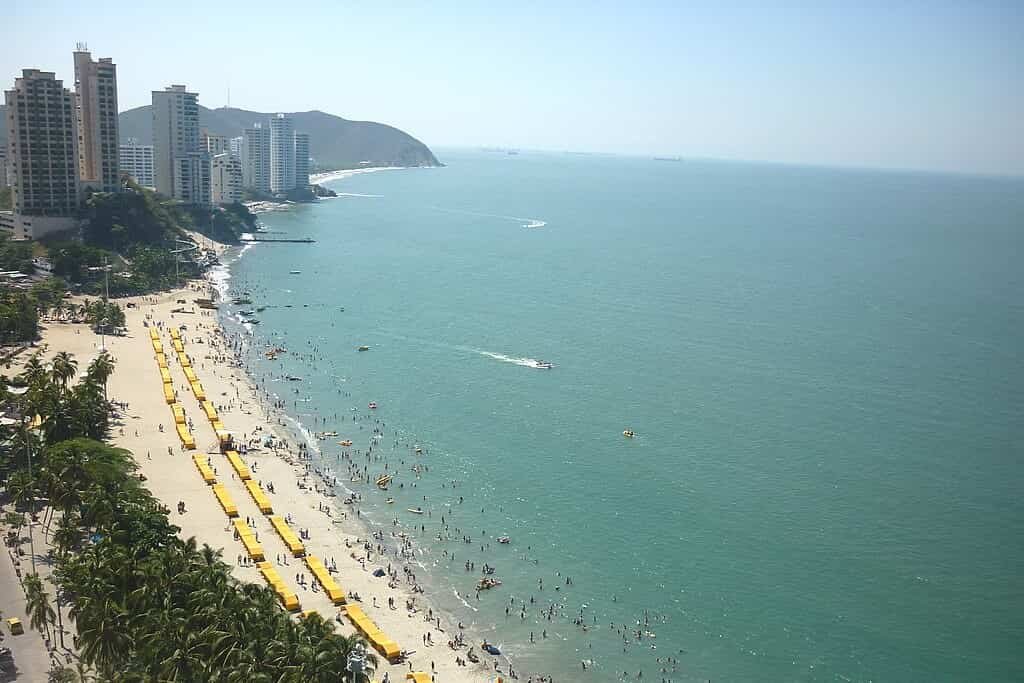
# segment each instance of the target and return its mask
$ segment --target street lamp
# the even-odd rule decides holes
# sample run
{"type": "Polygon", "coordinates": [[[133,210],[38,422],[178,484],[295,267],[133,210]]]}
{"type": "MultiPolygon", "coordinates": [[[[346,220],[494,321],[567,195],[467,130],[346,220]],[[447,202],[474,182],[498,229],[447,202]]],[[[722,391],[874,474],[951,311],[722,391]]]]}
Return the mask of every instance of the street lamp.
{"type": "Polygon", "coordinates": [[[365,673],[366,665],[366,653],[365,646],[361,643],[355,643],[349,653],[347,661],[347,670],[357,676],[365,673]]]}

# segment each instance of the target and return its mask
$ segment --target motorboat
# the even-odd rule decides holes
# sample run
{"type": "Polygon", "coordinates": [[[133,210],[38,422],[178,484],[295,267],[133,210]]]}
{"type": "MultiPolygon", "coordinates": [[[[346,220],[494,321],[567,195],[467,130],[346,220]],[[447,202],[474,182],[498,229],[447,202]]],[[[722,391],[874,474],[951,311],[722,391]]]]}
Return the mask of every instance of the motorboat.
{"type": "Polygon", "coordinates": [[[292,270],[288,273],[294,275],[301,274],[302,271],[300,270],[292,270]]]}
{"type": "Polygon", "coordinates": [[[497,539],[498,543],[503,544],[509,544],[510,542],[510,537],[508,536],[502,536],[497,539]]]}
{"type": "Polygon", "coordinates": [[[623,436],[627,438],[633,438],[635,435],[634,431],[628,429],[623,431],[623,436]]]}
{"type": "Polygon", "coordinates": [[[361,345],[363,346],[359,346],[357,350],[360,352],[362,352],[370,350],[370,346],[361,345]]]}
{"type": "Polygon", "coordinates": [[[407,511],[416,514],[420,514],[421,516],[424,512],[421,508],[417,507],[418,508],[408,508],[407,511]]]}
{"type": "Polygon", "coordinates": [[[349,439],[345,439],[338,442],[340,446],[348,447],[352,446],[353,442],[349,439]]]}
{"type": "Polygon", "coordinates": [[[539,369],[552,369],[554,366],[554,364],[550,362],[537,359],[539,360],[535,360],[532,367],[539,369]]]}
{"type": "Polygon", "coordinates": [[[378,406],[376,402],[371,402],[368,404],[368,408],[371,409],[377,409],[378,406]]]}

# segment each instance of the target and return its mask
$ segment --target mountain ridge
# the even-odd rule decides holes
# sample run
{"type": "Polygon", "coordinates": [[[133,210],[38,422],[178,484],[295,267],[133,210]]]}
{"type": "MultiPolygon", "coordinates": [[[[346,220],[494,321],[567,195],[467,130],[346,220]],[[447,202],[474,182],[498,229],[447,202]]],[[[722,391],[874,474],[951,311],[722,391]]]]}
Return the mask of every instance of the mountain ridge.
{"type": "MultiPolygon", "coordinates": [[[[328,170],[354,168],[369,166],[441,166],[430,149],[421,141],[393,126],[370,121],[353,121],[318,110],[287,113],[293,120],[295,131],[309,133],[311,155],[318,170],[328,170]]],[[[212,134],[234,137],[242,135],[243,129],[257,122],[265,122],[276,114],[226,107],[209,109],[199,105],[200,125],[209,129],[212,134]]],[[[151,104],[123,111],[119,115],[119,134],[121,143],[133,137],[143,144],[152,144],[152,123],[151,104]]],[[[6,143],[5,107],[0,104],[0,146],[6,143]]]]}

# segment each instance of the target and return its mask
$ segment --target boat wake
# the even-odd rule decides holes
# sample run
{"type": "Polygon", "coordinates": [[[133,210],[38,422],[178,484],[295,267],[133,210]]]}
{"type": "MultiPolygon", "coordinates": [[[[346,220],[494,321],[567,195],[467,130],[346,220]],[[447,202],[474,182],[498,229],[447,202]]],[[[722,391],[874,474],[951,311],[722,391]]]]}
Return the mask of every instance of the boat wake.
{"type": "Polygon", "coordinates": [[[337,197],[352,197],[375,198],[383,198],[383,195],[375,194],[348,193],[343,192],[337,192],[337,197]]]}
{"type": "Polygon", "coordinates": [[[530,358],[517,358],[503,354],[473,349],[476,353],[488,357],[504,362],[512,363],[518,365],[538,369],[551,369],[554,365],[546,361],[530,358]]]}
{"type": "Polygon", "coordinates": [[[521,227],[533,229],[541,228],[547,225],[546,221],[534,218],[528,218],[471,211],[458,209],[454,209],[434,206],[428,208],[443,212],[498,219],[514,221],[520,223],[521,227]]]}

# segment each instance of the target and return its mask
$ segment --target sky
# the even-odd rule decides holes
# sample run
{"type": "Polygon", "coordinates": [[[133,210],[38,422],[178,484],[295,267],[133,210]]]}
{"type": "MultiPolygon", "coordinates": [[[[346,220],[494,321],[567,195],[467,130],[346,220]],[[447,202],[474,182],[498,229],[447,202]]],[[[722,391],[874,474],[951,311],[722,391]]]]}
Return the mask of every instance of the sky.
{"type": "Polygon", "coordinates": [[[294,3],[223,0],[201,2],[5,0],[8,26],[0,39],[0,84],[9,89],[23,67],[50,70],[72,87],[75,42],[86,41],[95,58],[111,56],[117,65],[121,110],[150,103],[150,92],[173,83],[187,84],[207,107],[231,106],[267,112],[317,109],[351,119],[380,121],[401,128],[432,147],[489,146],[1011,175],[1024,175],[1024,1],[791,2],[457,2],[356,2],[309,0],[294,3]]]}

